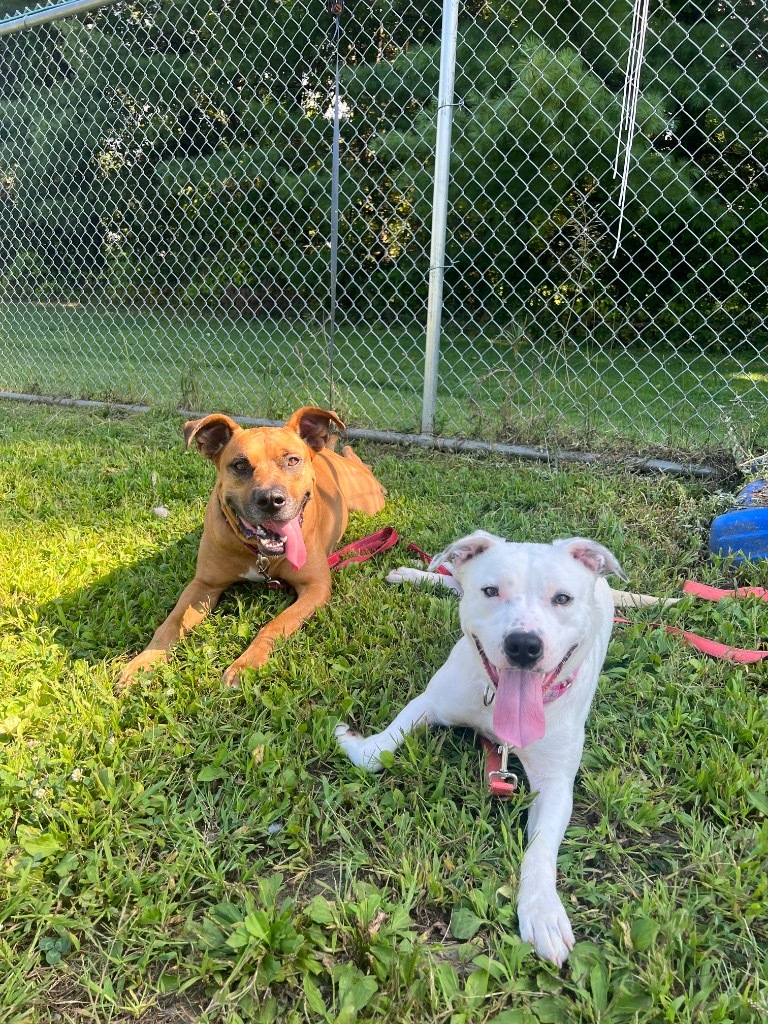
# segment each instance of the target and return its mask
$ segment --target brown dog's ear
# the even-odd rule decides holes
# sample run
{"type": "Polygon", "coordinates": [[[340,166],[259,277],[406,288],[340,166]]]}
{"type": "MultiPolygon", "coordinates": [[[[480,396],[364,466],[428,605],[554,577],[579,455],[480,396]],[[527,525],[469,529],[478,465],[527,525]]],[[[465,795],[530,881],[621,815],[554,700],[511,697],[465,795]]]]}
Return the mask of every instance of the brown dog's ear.
{"type": "Polygon", "coordinates": [[[198,451],[207,458],[213,461],[235,433],[241,431],[241,427],[228,417],[222,414],[213,414],[196,421],[188,421],[184,426],[183,430],[187,449],[193,440],[198,451]]]}
{"type": "Polygon", "coordinates": [[[496,545],[506,543],[502,538],[480,530],[451,544],[442,552],[434,557],[430,563],[429,569],[434,570],[443,563],[450,563],[454,568],[458,568],[477,555],[496,545]]]}
{"type": "Polygon", "coordinates": [[[605,547],[592,540],[581,538],[570,538],[570,539],[555,541],[554,546],[562,548],[572,557],[598,576],[617,575],[621,580],[628,581],[616,557],[605,547]]]}
{"type": "Polygon", "coordinates": [[[328,445],[331,422],[335,423],[340,430],[345,430],[344,424],[334,412],[324,410],[318,407],[303,407],[292,414],[284,426],[298,433],[309,447],[316,451],[320,451],[328,445]]]}

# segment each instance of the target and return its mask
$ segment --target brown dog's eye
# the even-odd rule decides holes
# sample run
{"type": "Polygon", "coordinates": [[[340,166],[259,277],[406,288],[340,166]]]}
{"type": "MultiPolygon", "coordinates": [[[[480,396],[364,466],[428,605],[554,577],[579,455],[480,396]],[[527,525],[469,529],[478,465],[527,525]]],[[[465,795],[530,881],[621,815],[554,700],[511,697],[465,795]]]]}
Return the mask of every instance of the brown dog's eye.
{"type": "Polygon", "coordinates": [[[553,598],[552,603],[560,606],[564,606],[570,603],[573,599],[570,595],[561,592],[556,594],[553,598]]]}
{"type": "Polygon", "coordinates": [[[495,597],[499,595],[499,588],[493,585],[489,585],[482,588],[483,593],[486,597],[491,598],[495,597]]]}
{"type": "Polygon", "coordinates": [[[289,467],[293,467],[297,466],[301,464],[302,460],[299,456],[291,455],[286,458],[286,463],[289,467]]]}
{"type": "Polygon", "coordinates": [[[239,474],[245,474],[249,472],[251,468],[249,462],[245,459],[238,459],[230,463],[229,468],[239,474]]]}

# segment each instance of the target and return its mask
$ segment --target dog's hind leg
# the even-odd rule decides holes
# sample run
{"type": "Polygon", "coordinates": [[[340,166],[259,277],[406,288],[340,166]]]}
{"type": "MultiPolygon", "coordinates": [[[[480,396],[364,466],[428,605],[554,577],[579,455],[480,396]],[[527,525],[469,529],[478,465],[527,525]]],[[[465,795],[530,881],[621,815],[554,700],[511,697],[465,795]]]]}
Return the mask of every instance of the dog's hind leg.
{"type": "Polygon", "coordinates": [[[384,509],[386,490],[382,484],[377,480],[370,469],[349,446],[344,446],[341,454],[325,448],[318,454],[318,459],[322,459],[327,466],[344,498],[349,509],[362,512],[367,515],[373,515],[384,509]]]}
{"type": "Polygon", "coordinates": [[[349,445],[345,445],[342,449],[341,453],[343,457],[353,462],[359,463],[360,465],[365,466],[366,469],[370,470],[371,468],[369,464],[363,462],[356,453],[349,445]]]}
{"type": "Polygon", "coordinates": [[[354,764],[371,772],[377,772],[384,768],[379,755],[384,751],[394,753],[412,731],[430,724],[442,724],[439,720],[431,700],[425,691],[413,700],[402,710],[388,727],[378,734],[366,737],[355,732],[344,722],[336,726],[335,733],[338,744],[354,764]]]}

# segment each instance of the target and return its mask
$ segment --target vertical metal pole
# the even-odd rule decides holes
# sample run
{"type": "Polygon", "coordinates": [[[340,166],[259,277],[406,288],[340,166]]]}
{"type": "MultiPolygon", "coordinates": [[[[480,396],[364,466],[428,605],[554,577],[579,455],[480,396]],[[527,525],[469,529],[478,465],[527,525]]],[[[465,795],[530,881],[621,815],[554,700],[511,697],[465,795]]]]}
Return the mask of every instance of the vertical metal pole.
{"type": "Polygon", "coordinates": [[[422,434],[434,434],[440,348],[441,320],[446,244],[447,215],[450,168],[458,15],[459,0],[443,0],[443,10],[435,160],[435,170],[429,280],[422,415],[422,434]]]}
{"type": "Polygon", "coordinates": [[[333,120],[331,207],[330,260],[329,328],[328,333],[328,368],[329,386],[328,409],[335,409],[334,391],[335,332],[337,308],[339,218],[340,150],[340,80],[341,16],[343,12],[343,0],[328,0],[327,10],[335,18],[333,38],[335,49],[335,66],[333,120]]]}

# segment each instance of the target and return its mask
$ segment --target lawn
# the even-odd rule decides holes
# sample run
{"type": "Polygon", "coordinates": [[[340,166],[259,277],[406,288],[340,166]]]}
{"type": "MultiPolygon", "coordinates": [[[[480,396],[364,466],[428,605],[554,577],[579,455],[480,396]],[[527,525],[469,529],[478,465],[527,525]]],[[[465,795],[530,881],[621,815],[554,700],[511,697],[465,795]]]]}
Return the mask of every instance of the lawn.
{"type": "MultiPolygon", "coordinates": [[[[332,602],[235,691],[222,689],[219,675],[288,597],[250,585],[229,591],[219,608],[152,679],[118,697],[112,688],[118,666],[144,645],[191,575],[212,466],[182,448],[179,419],[159,412],[133,416],[6,404],[0,407],[0,850],[0,1018],[1,1022],[284,1022],[462,1024],[758,1022],[768,1014],[767,668],[709,661],[652,625],[649,612],[614,633],[590,721],[570,826],[560,854],[560,885],[579,943],[562,971],[542,961],[518,938],[514,901],[529,795],[505,806],[489,799],[480,783],[480,755],[471,733],[435,730],[412,737],[383,776],[367,777],[336,751],[332,735],[337,718],[379,729],[443,661],[458,635],[457,604],[450,595],[388,586],[383,573],[406,558],[402,549],[337,574],[332,602]]],[[[675,595],[686,576],[721,585],[768,583],[767,567],[712,565],[706,559],[706,529],[723,500],[700,484],[612,471],[552,468],[370,446],[363,451],[390,492],[388,508],[375,520],[353,517],[349,539],[388,523],[429,551],[477,527],[522,540],[588,534],[615,550],[636,589],[675,595]]],[[[711,605],[688,598],[662,617],[738,646],[758,646],[768,630],[768,605],[755,599],[711,605]]]]}
{"type": "MultiPolygon", "coordinates": [[[[455,326],[443,336],[436,429],[441,435],[576,449],[595,447],[646,453],[664,449],[699,458],[709,449],[768,448],[768,378],[763,354],[756,347],[731,353],[716,347],[706,351],[668,347],[609,349],[590,343],[571,344],[493,329],[469,337],[455,326]]],[[[269,418],[286,417],[295,407],[328,395],[330,387],[328,340],[320,322],[225,319],[186,311],[9,303],[0,306],[0,390],[106,400],[269,418]]],[[[339,325],[333,363],[333,405],[349,426],[404,432],[420,432],[424,363],[424,331],[416,325],[412,329],[378,324],[339,325]]]]}

